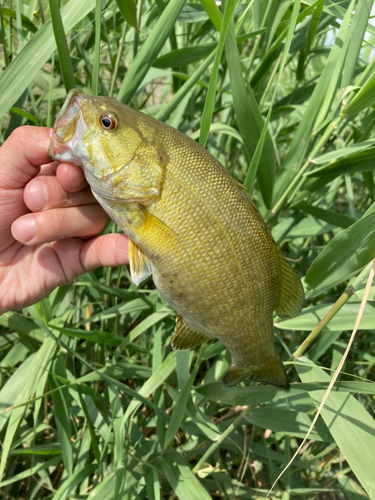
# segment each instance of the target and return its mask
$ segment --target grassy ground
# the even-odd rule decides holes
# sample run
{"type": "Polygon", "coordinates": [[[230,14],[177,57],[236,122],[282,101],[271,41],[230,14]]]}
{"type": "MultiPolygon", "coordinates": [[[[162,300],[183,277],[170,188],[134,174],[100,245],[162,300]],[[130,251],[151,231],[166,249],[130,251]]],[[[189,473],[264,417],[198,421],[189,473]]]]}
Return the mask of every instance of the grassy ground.
{"type": "MultiPolygon", "coordinates": [[[[226,0],[225,9],[211,0],[189,3],[179,0],[119,1],[70,0],[60,9],[57,0],[9,0],[0,10],[1,75],[0,80],[0,131],[4,140],[15,127],[25,123],[51,126],[69,88],[116,97],[200,140],[251,193],[285,255],[292,260],[306,287],[306,305],[298,317],[288,320],[275,319],[275,343],[288,369],[292,384],[289,392],[246,382],[230,389],[223,389],[220,381],[229,364],[228,354],[219,342],[204,346],[201,352],[173,352],[170,345],[175,315],[148,280],[139,287],[132,285],[126,268],[98,269],[57,290],[35,306],[0,316],[0,388],[1,496],[7,499],[203,499],[262,499],[301,443],[345,350],[358,313],[375,248],[374,165],[375,29],[371,23],[372,1],[226,0]],[[324,325],[316,325],[330,312],[324,325]]],[[[270,494],[272,498],[319,498],[375,499],[375,383],[375,286],[371,287],[362,320],[341,374],[302,450],[270,494]]],[[[106,231],[117,231],[112,222],[106,231]]]]}

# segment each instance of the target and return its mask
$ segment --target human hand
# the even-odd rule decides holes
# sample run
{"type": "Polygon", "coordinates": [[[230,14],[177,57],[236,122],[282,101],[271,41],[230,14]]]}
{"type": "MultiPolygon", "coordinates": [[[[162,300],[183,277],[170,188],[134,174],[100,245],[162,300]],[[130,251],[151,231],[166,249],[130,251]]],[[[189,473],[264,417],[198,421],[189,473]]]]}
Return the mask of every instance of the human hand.
{"type": "Polygon", "coordinates": [[[95,237],[105,226],[108,217],[94,198],[85,180],[82,170],[74,164],[51,162],[47,154],[50,137],[50,128],[44,128],[24,126],[15,130],[0,148],[0,314],[10,310],[30,305],[45,297],[59,285],[70,283],[75,277],[100,266],[116,266],[128,263],[127,246],[127,236],[120,234],[111,234],[95,237]]]}

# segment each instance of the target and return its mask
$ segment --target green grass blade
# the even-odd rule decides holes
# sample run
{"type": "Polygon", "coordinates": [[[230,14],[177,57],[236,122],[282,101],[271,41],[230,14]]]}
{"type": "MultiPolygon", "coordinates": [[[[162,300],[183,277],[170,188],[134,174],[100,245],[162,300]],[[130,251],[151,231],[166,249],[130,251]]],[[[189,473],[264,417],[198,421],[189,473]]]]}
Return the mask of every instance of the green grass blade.
{"type": "Polygon", "coordinates": [[[121,85],[117,98],[121,101],[128,103],[134,94],[164,45],[184,5],[186,0],[171,0],[166,7],[160,16],[152,31],[132,62],[121,85]]]}
{"type": "MultiPolygon", "coordinates": [[[[233,105],[237,120],[239,131],[242,137],[247,160],[250,164],[263,128],[264,122],[257,103],[250,87],[247,89],[243,75],[241,62],[234,34],[232,27],[226,41],[226,55],[233,99],[233,105]]],[[[262,176],[269,181],[263,184],[262,196],[266,206],[269,208],[272,202],[272,194],[274,179],[275,164],[274,147],[271,139],[267,131],[261,156],[262,172],[262,176]]]]}
{"type": "Polygon", "coordinates": [[[128,24],[132,27],[136,29],[137,29],[137,9],[136,4],[134,0],[116,0],[117,5],[121,13],[128,24]]]}
{"type": "Polygon", "coordinates": [[[184,98],[192,89],[208,68],[214,59],[215,53],[216,52],[212,52],[206,59],[204,63],[198,68],[184,84],[173,96],[168,103],[165,104],[155,116],[156,119],[159,119],[164,121],[168,119],[172,112],[174,111],[184,98]]]}
{"type": "Polygon", "coordinates": [[[97,468],[97,464],[92,464],[86,466],[82,469],[76,472],[66,479],[52,498],[52,500],[64,500],[69,498],[71,492],[87,477],[94,473],[97,468]]]}
{"type": "MultiPolygon", "coordinates": [[[[176,364],[176,352],[171,352],[166,358],[160,366],[156,369],[152,375],[140,389],[138,393],[142,398],[146,398],[153,392],[162,384],[175,368],[176,364]]],[[[123,420],[123,424],[129,419],[130,415],[138,409],[141,403],[140,401],[133,400],[127,408],[123,420]]]]}
{"type": "Polygon", "coordinates": [[[199,362],[197,362],[193,370],[185,384],[181,390],[179,398],[175,405],[169,425],[165,436],[164,445],[164,449],[167,449],[171,445],[173,441],[177,431],[186,413],[186,409],[190,395],[191,389],[195,379],[199,366],[199,362]]]}
{"type": "Polygon", "coordinates": [[[373,0],[365,0],[357,2],[357,3],[354,15],[351,23],[350,42],[345,60],[345,63],[342,74],[341,87],[346,87],[351,84],[354,72],[358,63],[358,58],[363,44],[363,40],[371,14],[373,5],[373,0]]]}
{"type": "Polygon", "coordinates": [[[349,25],[354,4],[354,0],[352,0],[351,6],[346,13],[337,36],[338,41],[332,48],[322,73],[312,95],[304,113],[289,149],[283,165],[283,172],[279,180],[275,195],[277,200],[281,195],[285,196],[292,188],[292,180],[296,183],[301,174],[296,174],[300,169],[308,151],[313,130],[318,128],[325,118],[337,87],[341,73],[349,43],[348,36],[349,25]]]}
{"type": "MultiPolygon", "coordinates": [[[[359,152],[340,158],[327,165],[311,170],[307,175],[308,177],[312,176],[313,177],[317,176],[321,177],[325,176],[333,178],[337,176],[350,173],[370,171],[374,169],[374,164],[373,160],[374,156],[374,148],[367,148],[363,149],[358,145],[359,152]]],[[[344,148],[348,150],[351,148],[344,148]]]]}
{"type": "MultiPolygon", "coordinates": [[[[348,394],[331,392],[321,412],[322,416],[332,435],[355,475],[372,500],[375,498],[375,484],[374,480],[375,458],[373,451],[375,447],[375,425],[372,417],[354,397],[348,394]]],[[[300,358],[305,362],[296,366],[301,379],[305,382],[318,381],[324,381],[329,382],[330,378],[323,370],[305,358],[300,358]]],[[[325,391],[316,391],[309,393],[316,407],[319,407],[325,391]]]]}
{"type": "Polygon", "coordinates": [[[347,228],[351,225],[356,222],[356,219],[347,215],[338,213],[332,210],[328,210],[315,206],[305,203],[300,203],[296,206],[299,208],[319,219],[342,228],[347,228]]]}
{"type": "MultiPolygon", "coordinates": [[[[21,95],[22,93],[37,74],[42,66],[53,53],[56,47],[56,42],[54,38],[51,21],[48,21],[42,26],[28,43],[6,69],[0,79],[0,117],[2,117],[21,95]]],[[[66,32],[68,32],[92,10],[95,4],[95,0],[71,0],[61,10],[61,18],[66,32]]]]}
{"type": "Polygon", "coordinates": [[[94,59],[93,63],[92,84],[92,91],[93,95],[97,95],[99,86],[99,77],[100,55],[101,28],[101,0],[96,0],[95,15],[95,40],[94,59]]]}
{"type": "Polygon", "coordinates": [[[346,280],[349,277],[359,271],[375,257],[375,211],[373,210],[334,238],[324,249],[313,262],[306,275],[306,282],[314,288],[320,287],[319,289],[331,287],[346,280]]]}
{"type": "Polygon", "coordinates": [[[344,106],[341,112],[343,115],[347,116],[356,114],[368,107],[373,105],[375,101],[375,75],[374,73],[358,92],[348,105],[344,106]]]}
{"type": "Polygon", "coordinates": [[[208,89],[205,101],[201,122],[200,137],[199,141],[202,146],[205,147],[209,133],[214,108],[217,85],[217,81],[220,62],[226,39],[236,4],[236,0],[228,0],[225,4],[225,9],[220,34],[218,45],[216,51],[208,89]]]}
{"type": "Polygon", "coordinates": [[[53,30],[60,62],[64,84],[67,93],[76,86],[74,73],[69,51],[65,35],[65,32],[60,12],[60,8],[58,0],[49,0],[53,30]]]}
{"type": "Polygon", "coordinates": [[[221,30],[222,20],[222,15],[215,1],[213,0],[200,0],[200,2],[203,7],[207,13],[211,21],[217,30],[219,31],[221,30]]]}
{"type": "Polygon", "coordinates": [[[62,453],[64,464],[69,476],[73,474],[73,453],[71,440],[72,434],[70,418],[70,399],[69,390],[58,382],[54,375],[55,374],[66,378],[66,372],[64,360],[62,354],[60,354],[55,361],[52,372],[49,377],[49,383],[52,390],[62,387],[57,392],[56,390],[52,393],[52,397],[54,406],[54,415],[62,453]]]}
{"type": "MultiPolygon", "coordinates": [[[[18,393],[14,405],[21,405],[31,399],[37,386],[38,382],[44,371],[50,363],[52,354],[56,345],[52,339],[47,338],[39,350],[32,358],[28,365],[28,376],[26,380],[21,371],[20,371],[23,381],[21,389],[18,393]]],[[[9,420],[8,425],[2,446],[2,450],[0,466],[0,477],[2,477],[10,450],[18,428],[26,411],[27,405],[16,408],[12,411],[9,420]]],[[[4,402],[0,402],[4,408],[4,402]]]]}
{"type": "Polygon", "coordinates": [[[244,183],[246,189],[249,193],[258,170],[258,176],[259,187],[264,200],[268,200],[268,203],[264,202],[270,209],[273,192],[273,183],[270,183],[270,173],[269,169],[264,169],[263,162],[258,169],[264,147],[264,143],[268,133],[268,127],[272,113],[273,105],[283,71],[289,52],[292,41],[293,34],[297,21],[300,2],[296,0],[293,5],[293,9],[290,21],[285,44],[280,64],[279,74],[276,81],[275,88],[271,101],[269,105],[269,110],[261,132],[261,134],[252,159],[248,169],[244,183]]]}
{"type": "MultiPolygon", "coordinates": [[[[277,327],[283,329],[290,330],[309,331],[313,330],[332,308],[333,304],[313,306],[302,311],[297,317],[276,322],[277,327]]],[[[359,303],[352,300],[343,306],[340,310],[330,321],[327,327],[330,332],[340,332],[353,328],[359,309],[359,303]]],[[[374,325],[374,307],[369,302],[365,308],[360,327],[364,330],[371,330],[374,325]]]]}
{"type": "Polygon", "coordinates": [[[217,47],[217,43],[211,43],[207,44],[199,45],[196,47],[186,47],[181,49],[177,49],[157,58],[153,64],[154,67],[165,69],[168,68],[178,68],[182,66],[193,63],[201,59],[205,58],[217,47]]]}
{"type": "Polygon", "coordinates": [[[205,500],[210,500],[211,496],[202,485],[195,474],[193,474],[188,464],[183,458],[183,457],[173,450],[171,450],[160,459],[160,463],[164,473],[173,490],[179,499],[180,500],[190,500],[194,499],[205,500]]]}

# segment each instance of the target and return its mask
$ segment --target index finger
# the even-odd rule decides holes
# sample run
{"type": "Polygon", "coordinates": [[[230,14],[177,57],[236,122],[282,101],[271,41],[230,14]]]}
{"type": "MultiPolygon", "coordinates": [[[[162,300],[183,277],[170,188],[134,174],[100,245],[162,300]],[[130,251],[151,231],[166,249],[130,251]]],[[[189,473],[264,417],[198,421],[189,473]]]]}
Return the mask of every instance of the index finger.
{"type": "Polygon", "coordinates": [[[51,129],[46,127],[23,126],[14,130],[12,133],[0,148],[0,184],[1,188],[10,190],[22,188],[38,173],[42,164],[50,163],[50,159],[48,156],[48,148],[50,140],[51,129]]]}

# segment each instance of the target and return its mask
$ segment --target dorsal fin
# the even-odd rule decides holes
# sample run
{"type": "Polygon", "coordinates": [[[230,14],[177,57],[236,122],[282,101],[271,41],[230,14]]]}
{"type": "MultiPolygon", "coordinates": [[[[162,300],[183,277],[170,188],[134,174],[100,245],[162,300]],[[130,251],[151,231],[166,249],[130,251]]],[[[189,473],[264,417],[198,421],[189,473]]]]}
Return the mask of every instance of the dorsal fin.
{"type": "Polygon", "coordinates": [[[128,246],[128,254],[130,267],[131,277],[134,284],[137,285],[143,281],[149,276],[153,273],[153,267],[151,262],[138,245],[134,243],[131,239],[129,239],[128,246]]]}
{"type": "Polygon", "coordinates": [[[186,324],[184,320],[181,316],[176,316],[176,325],[174,334],[171,341],[172,348],[175,350],[186,350],[197,347],[203,342],[210,339],[209,337],[202,333],[192,328],[186,324]]]}
{"type": "Polygon", "coordinates": [[[276,309],[277,315],[282,319],[296,316],[301,310],[304,300],[304,291],[300,280],[296,273],[287,262],[283,255],[279,252],[279,260],[278,265],[280,277],[280,285],[278,301],[276,309]]]}

